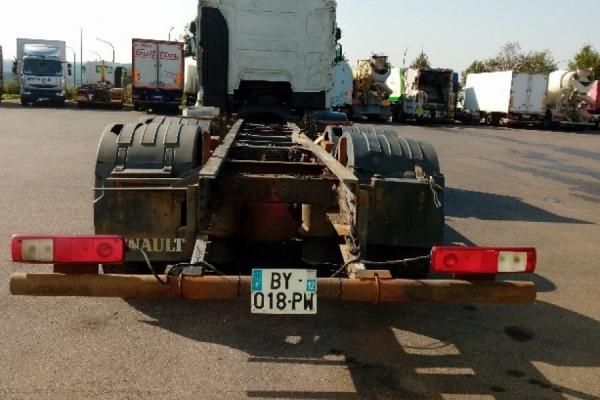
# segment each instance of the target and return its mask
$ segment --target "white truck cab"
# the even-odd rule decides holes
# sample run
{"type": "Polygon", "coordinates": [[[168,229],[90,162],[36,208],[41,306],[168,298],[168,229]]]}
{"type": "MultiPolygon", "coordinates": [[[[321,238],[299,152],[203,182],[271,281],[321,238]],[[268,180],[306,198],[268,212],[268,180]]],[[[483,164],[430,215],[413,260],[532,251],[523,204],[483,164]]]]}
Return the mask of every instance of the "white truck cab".
{"type": "Polygon", "coordinates": [[[66,45],[64,41],[55,41],[35,39],[19,39],[17,41],[17,73],[19,78],[21,102],[24,105],[41,101],[46,101],[58,105],[64,105],[66,97],[66,76],[71,74],[71,65],[66,63],[66,45]]]}
{"type": "Polygon", "coordinates": [[[281,106],[297,111],[315,110],[329,108],[336,40],[336,1],[330,0],[199,0],[197,41],[198,76],[202,86],[200,102],[203,106],[216,107],[224,111],[238,111],[242,109],[281,106]]]}

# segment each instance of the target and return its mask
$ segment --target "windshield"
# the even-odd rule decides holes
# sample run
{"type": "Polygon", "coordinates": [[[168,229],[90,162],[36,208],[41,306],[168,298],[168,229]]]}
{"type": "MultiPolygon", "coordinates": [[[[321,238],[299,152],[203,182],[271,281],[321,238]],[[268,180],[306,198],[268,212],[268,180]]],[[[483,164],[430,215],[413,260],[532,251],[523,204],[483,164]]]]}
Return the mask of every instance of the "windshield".
{"type": "Polygon", "coordinates": [[[62,63],[58,61],[40,60],[24,60],[23,71],[24,75],[50,76],[62,76],[63,71],[62,68],[62,63]]]}

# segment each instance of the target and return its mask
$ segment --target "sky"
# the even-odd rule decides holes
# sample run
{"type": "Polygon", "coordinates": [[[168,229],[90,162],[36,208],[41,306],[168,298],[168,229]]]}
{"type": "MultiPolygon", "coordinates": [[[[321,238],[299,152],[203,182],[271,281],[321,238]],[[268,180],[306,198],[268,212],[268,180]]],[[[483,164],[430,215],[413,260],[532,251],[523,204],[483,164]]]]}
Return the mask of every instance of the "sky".
{"type": "MultiPolygon", "coordinates": [[[[596,0],[496,0],[430,0],[426,1],[384,0],[338,0],[338,23],[344,32],[342,42],[347,57],[353,63],[374,53],[386,53],[396,67],[403,64],[403,54],[407,49],[407,65],[423,49],[428,55],[433,67],[462,70],[474,60],[493,56],[506,41],[519,41],[525,51],[551,49],[557,62],[566,61],[584,44],[590,43],[600,50],[600,1],[596,0]]],[[[172,38],[178,38],[183,32],[185,25],[195,17],[197,0],[80,0],[22,0],[0,2],[0,44],[3,48],[5,59],[15,57],[17,37],[65,40],[75,51],[80,60],[80,28],[83,28],[83,61],[97,59],[93,52],[99,52],[105,60],[112,57],[112,48],[95,39],[99,37],[115,44],[117,62],[129,63],[131,59],[131,37],[166,39],[172,26],[172,38]]],[[[70,60],[74,55],[68,50],[70,60]]]]}

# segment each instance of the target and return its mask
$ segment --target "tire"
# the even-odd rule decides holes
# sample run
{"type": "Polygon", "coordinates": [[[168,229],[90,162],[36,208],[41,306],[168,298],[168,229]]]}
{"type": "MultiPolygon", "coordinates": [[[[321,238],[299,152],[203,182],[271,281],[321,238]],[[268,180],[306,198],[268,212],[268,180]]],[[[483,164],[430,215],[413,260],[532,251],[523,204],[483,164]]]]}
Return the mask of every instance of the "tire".
{"type": "Polygon", "coordinates": [[[490,119],[490,125],[496,127],[500,126],[500,122],[502,117],[501,114],[497,113],[492,113],[490,119]]]}
{"type": "Polygon", "coordinates": [[[29,103],[26,98],[21,97],[20,100],[20,104],[23,106],[28,106],[29,104],[29,103]]]}
{"type": "Polygon", "coordinates": [[[548,111],[546,114],[542,123],[542,126],[544,130],[552,130],[553,128],[552,114],[548,111]]]}

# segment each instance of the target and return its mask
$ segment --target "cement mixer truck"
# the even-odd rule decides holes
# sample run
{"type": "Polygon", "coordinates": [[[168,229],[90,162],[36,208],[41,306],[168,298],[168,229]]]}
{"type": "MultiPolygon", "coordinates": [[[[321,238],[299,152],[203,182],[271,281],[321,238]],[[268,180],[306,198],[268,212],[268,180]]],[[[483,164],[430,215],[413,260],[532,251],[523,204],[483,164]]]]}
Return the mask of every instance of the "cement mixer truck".
{"type": "Polygon", "coordinates": [[[575,128],[585,128],[594,126],[594,118],[588,109],[595,101],[588,95],[594,83],[589,77],[591,70],[581,69],[576,71],[559,70],[551,73],[548,80],[547,109],[543,124],[545,128],[549,129],[570,127],[575,128]]]}
{"type": "Polygon", "coordinates": [[[387,56],[383,55],[373,55],[370,59],[358,61],[358,68],[354,71],[353,92],[353,113],[352,117],[356,119],[370,119],[388,121],[392,118],[392,108],[389,99],[393,92],[391,88],[386,83],[391,74],[392,68],[387,56]]]}

